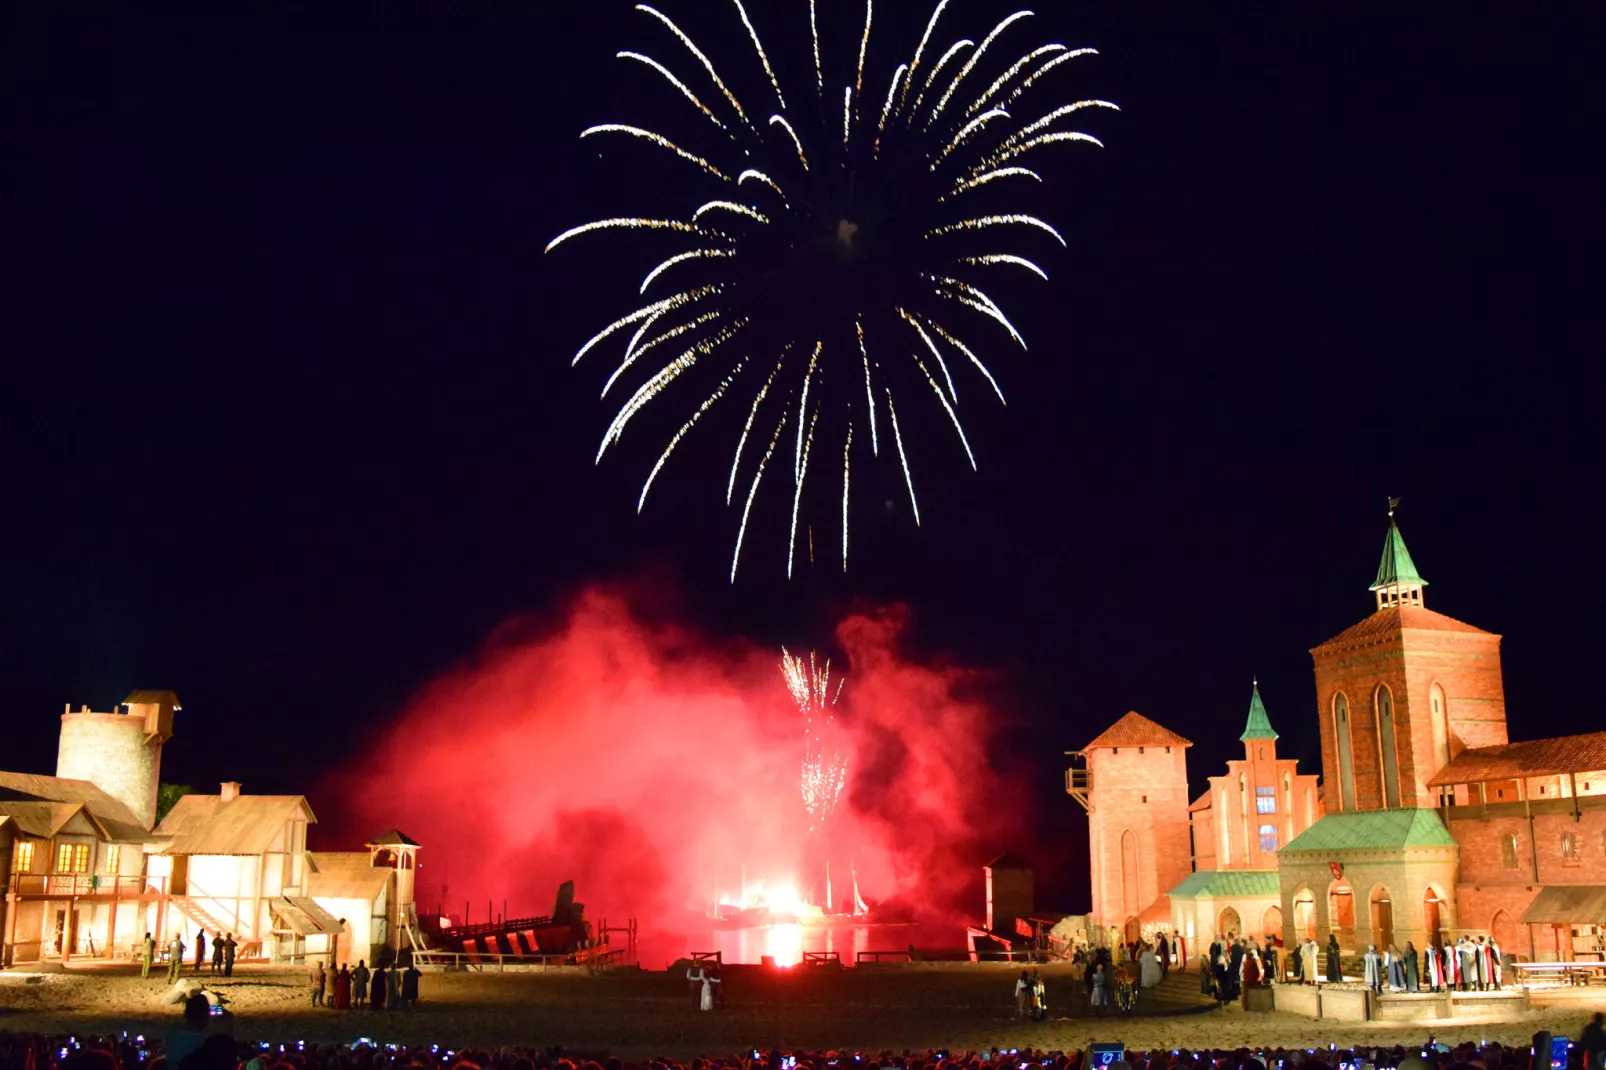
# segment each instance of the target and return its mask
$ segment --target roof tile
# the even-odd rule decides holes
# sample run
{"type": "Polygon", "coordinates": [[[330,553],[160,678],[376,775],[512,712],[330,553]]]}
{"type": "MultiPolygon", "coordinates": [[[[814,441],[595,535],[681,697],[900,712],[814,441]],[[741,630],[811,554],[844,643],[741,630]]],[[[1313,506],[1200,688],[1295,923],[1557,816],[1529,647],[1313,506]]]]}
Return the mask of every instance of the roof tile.
{"type": "Polygon", "coordinates": [[[1083,748],[1084,751],[1106,748],[1141,746],[1171,746],[1190,747],[1191,742],[1135,711],[1130,711],[1083,748]]]}
{"type": "Polygon", "coordinates": [[[1429,786],[1439,786],[1606,770],[1606,731],[1465,749],[1437,772],[1429,781],[1429,786]]]}

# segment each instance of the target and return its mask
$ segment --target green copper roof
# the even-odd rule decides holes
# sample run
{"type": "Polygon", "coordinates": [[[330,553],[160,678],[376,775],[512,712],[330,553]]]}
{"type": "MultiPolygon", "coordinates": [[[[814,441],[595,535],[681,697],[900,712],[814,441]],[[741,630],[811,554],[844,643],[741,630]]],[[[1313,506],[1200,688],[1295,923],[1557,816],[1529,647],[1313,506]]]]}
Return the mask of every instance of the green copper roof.
{"type": "Polygon", "coordinates": [[[1246,742],[1251,740],[1264,739],[1276,740],[1278,735],[1271,726],[1260,695],[1257,682],[1253,687],[1246,727],[1240,739],[1246,742]]]}
{"type": "Polygon", "coordinates": [[[1427,585],[1427,581],[1420,576],[1405,545],[1403,538],[1391,514],[1379,568],[1374,582],[1369,589],[1375,591],[1386,586],[1401,584],[1427,585]]]}
{"type": "Polygon", "coordinates": [[[1327,852],[1351,849],[1388,849],[1410,847],[1456,846],[1455,842],[1434,810],[1410,808],[1405,809],[1327,814],[1279,850],[1279,857],[1295,852],[1327,852]]]}
{"type": "Polygon", "coordinates": [[[1208,870],[1194,872],[1168,894],[1173,898],[1234,898],[1263,897],[1278,898],[1280,894],[1277,870],[1208,870]]]}

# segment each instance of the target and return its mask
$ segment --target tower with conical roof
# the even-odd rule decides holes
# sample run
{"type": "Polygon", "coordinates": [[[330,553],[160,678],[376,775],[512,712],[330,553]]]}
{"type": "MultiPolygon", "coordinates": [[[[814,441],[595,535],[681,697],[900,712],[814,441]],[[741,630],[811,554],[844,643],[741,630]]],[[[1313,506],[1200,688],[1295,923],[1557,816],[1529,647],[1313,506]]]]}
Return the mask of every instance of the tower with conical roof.
{"type": "Polygon", "coordinates": [[[1172,916],[1167,892],[1187,876],[1190,869],[1188,794],[1185,753],[1191,742],[1133,710],[1073,755],[1085,762],[1085,768],[1067,769],[1067,791],[1088,811],[1092,916],[1108,938],[1123,940],[1137,939],[1146,926],[1166,925],[1172,916]]]}
{"type": "Polygon", "coordinates": [[[1326,807],[1329,813],[1435,806],[1437,802],[1427,785],[1432,775],[1464,747],[1505,743],[1507,734],[1499,645],[1501,637],[1424,607],[1423,590],[1428,583],[1417,569],[1395,518],[1398,499],[1391,499],[1382,555],[1370,589],[1375,599],[1374,613],[1313,649],[1322,749],[1326,807]]]}

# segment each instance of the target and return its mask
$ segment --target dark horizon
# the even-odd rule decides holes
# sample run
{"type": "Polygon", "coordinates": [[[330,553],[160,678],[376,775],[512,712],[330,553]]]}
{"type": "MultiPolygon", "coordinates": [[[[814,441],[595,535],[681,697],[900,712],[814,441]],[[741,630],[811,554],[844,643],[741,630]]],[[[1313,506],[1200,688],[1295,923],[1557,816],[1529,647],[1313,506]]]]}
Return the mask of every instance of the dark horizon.
{"type": "MultiPolygon", "coordinates": [[[[1097,121],[1106,146],[1059,160],[1048,210],[1071,246],[1045,261],[1053,282],[1008,286],[1008,306],[1032,347],[994,364],[1010,403],[966,414],[979,471],[932,447],[920,456],[922,527],[896,509],[863,511],[847,577],[827,561],[788,584],[776,532],[767,527],[727,582],[734,519],[723,505],[724,475],[693,454],[667,469],[643,516],[633,511],[655,444],[591,463],[606,420],[596,367],[568,367],[582,341],[632,305],[603,267],[656,261],[625,237],[543,257],[554,234],[632,201],[577,133],[640,113],[642,89],[612,54],[656,39],[628,3],[554,13],[508,6],[329,13],[309,5],[184,13],[21,7],[6,14],[4,183],[5,499],[9,503],[1,619],[12,698],[6,768],[52,772],[61,704],[106,709],[133,688],[173,688],[185,702],[163,779],[206,789],[237,779],[251,792],[311,792],[364,748],[422,685],[469,657],[510,618],[556,619],[575,593],[600,582],[639,590],[645,612],[766,647],[828,645],[833,622],[855,605],[908,604],[919,655],[977,668],[1000,723],[993,764],[1020,777],[1037,819],[1021,836],[1046,903],[1086,905],[1085,824],[1060,782],[1064,756],[1132,708],[1190,738],[1194,791],[1235,755],[1255,676],[1284,752],[1320,772],[1309,649],[1367,614],[1390,495],[1434,609],[1501,635],[1513,739],[1593,731],[1594,610],[1606,592],[1598,553],[1601,365],[1602,13],[1585,5],[1406,12],[1097,9],[1039,14],[1032,38],[1099,47],[1070,83],[1123,109],[1097,121]]],[[[877,4],[878,34],[918,37],[929,6],[877,4]]],[[[719,13],[707,47],[736,57],[746,41],[719,13]]],[[[950,5],[969,30],[1000,17],[995,4],[950,5]]]]}

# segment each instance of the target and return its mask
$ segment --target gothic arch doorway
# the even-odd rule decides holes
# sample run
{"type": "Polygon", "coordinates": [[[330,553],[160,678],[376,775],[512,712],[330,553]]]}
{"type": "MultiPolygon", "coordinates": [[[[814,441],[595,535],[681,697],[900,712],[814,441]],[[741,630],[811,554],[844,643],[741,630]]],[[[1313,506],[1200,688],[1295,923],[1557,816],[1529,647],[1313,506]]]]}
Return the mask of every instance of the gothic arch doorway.
{"type": "Polygon", "coordinates": [[[1444,902],[1433,887],[1429,886],[1425,891],[1423,903],[1423,928],[1426,938],[1431,942],[1441,942],[1444,917],[1443,912],[1444,902]]]}
{"type": "Polygon", "coordinates": [[[1123,913],[1130,915],[1138,914],[1141,906],[1139,902],[1139,865],[1137,839],[1132,829],[1127,829],[1122,832],[1120,840],[1121,889],[1123,913]]]}
{"type": "Polygon", "coordinates": [[[1369,898],[1370,925],[1372,936],[1372,942],[1376,943],[1380,951],[1387,950],[1394,942],[1394,919],[1392,899],[1388,890],[1380,884],[1371,891],[1369,898]]]}
{"type": "Polygon", "coordinates": [[[1293,902],[1294,933],[1295,941],[1316,940],[1316,913],[1314,895],[1310,888],[1301,888],[1295,894],[1293,902]]]}
{"type": "Polygon", "coordinates": [[[1341,879],[1334,882],[1329,889],[1329,930],[1338,936],[1340,947],[1349,950],[1355,948],[1355,907],[1353,890],[1346,880],[1341,879]]]}
{"type": "Polygon", "coordinates": [[[1521,941],[1518,923],[1508,911],[1501,909],[1496,912],[1490,924],[1490,934],[1503,953],[1515,953],[1521,941]]]}
{"type": "Polygon", "coordinates": [[[1229,906],[1220,911],[1217,920],[1217,934],[1220,939],[1234,938],[1242,935],[1243,928],[1240,916],[1236,909],[1229,906]]]}
{"type": "Polygon", "coordinates": [[[1275,904],[1267,907],[1263,913],[1261,921],[1261,930],[1263,939],[1269,941],[1272,937],[1281,935],[1283,928],[1283,913],[1280,906],[1275,904]]]}

